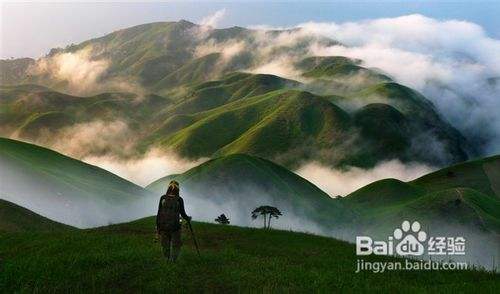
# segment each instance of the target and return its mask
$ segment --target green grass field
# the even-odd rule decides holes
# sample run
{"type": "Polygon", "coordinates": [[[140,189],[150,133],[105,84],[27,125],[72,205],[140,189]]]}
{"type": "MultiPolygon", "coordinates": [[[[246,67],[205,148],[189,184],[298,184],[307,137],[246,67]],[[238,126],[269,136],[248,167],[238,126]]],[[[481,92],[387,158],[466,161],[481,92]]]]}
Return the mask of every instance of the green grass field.
{"type": "MultiPolygon", "coordinates": [[[[0,288],[4,293],[23,292],[164,292],[172,293],[187,292],[329,292],[335,291],[352,292],[439,292],[443,293],[475,291],[479,289],[483,292],[495,292],[500,285],[500,275],[481,271],[394,271],[382,273],[362,272],[356,274],[356,259],[354,245],[324,237],[283,231],[256,229],[200,223],[192,223],[201,248],[201,257],[197,256],[192,240],[185,230],[183,236],[184,245],[180,258],[176,264],[169,263],[163,258],[159,244],[154,242],[154,218],[147,218],[129,223],[93,229],[67,231],[56,233],[2,233],[0,240],[0,288]]],[[[396,260],[391,258],[365,258],[365,260],[379,261],[396,260]]]]}
{"type": "MultiPolygon", "coordinates": [[[[223,212],[233,216],[233,224],[248,225],[247,216],[253,208],[266,204],[276,206],[285,213],[278,225],[281,229],[306,230],[353,241],[354,235],[365,234],[379,238],[386,238],[405,219],[418,220],[428,230],[437,233],[465,236],[470,239],[469,256],[474,263],[492,265],[492,259],[498,261],[498,252],[494,250],[498,244],[500,202],[494,191],[498,185],[495,177],[499,157],[492,157],[460,164],[425,176],[412,182],[406,183],[391,179],[375,182],[344,198],[333,199],[314,185],[290,171],[265,159],[242,154],[233,154],[209,161],[175,177],[181,184],[182,192],[193,214],[203,220],[210,220],[223,212]],[[202,208],[208,203],[215,206],[214,211],[202,208]]],[[[136,219],[155,213],[157,197],[165,192],[165,188],[172,177],[160,179],[148,187],[153,193],[98,168],[67,157],[47,149],[13,140],[0,139],[0,162],[9,168],[0,170],[0,174],[5,181],[0,188],[2,198],[21,205],[52,219],[82,228],[99,226],[136,219]]]]}

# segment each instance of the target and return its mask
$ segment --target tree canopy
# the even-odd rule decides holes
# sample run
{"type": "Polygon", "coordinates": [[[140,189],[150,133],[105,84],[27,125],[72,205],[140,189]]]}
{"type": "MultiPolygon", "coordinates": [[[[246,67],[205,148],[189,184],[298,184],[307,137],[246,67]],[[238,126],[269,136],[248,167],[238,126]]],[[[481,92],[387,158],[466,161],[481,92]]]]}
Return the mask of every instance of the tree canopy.
{"type": "Polygon", "coordinates": [[[220,223],[218,224],[223,224],[225,225],[230,223],[230,220],[224,215],[226,214],[222,214],[218,216],[215,220],[215,222],[220,223]]]}
{"type": "Polygon", "coordinates": [[[271,226],[271,218],[274,218],[273,217],[277,219],[282,215],[281,211],[277,208],[272,206],[264,205],[266,206],[260,206],[254,209],[251,214],[252,219],[256,219],[260,216],[262,216],[264,220],[264,228],[270,228],[271,226]]]}

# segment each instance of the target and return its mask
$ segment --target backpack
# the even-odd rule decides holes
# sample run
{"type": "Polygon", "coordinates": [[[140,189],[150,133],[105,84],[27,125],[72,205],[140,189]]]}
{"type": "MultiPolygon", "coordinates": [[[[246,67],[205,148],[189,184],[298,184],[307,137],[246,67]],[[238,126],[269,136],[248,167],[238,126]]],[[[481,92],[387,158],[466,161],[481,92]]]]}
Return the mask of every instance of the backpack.
{"type": "Polygon", "coordinates": [[[161,198],[160,203],[160,213],[159,222],[162,229],[168,231],[175,231],[180,229],[179,214],[180,216],[180,205],[178,196],[166,196],[166,195],[161,198]]]}

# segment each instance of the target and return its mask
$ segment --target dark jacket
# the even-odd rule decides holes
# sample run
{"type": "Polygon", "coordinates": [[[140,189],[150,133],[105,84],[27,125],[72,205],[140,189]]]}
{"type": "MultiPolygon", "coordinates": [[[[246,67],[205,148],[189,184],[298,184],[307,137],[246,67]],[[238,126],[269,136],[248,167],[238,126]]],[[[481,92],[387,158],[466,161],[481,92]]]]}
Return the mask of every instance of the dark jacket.
{"type": "Polygon", "coordinates": [[[157,231],[176,231],[180,229],[180,216],[189,222],[190,218],[185,211],[183,199],[179,196],[171,196],[163,195],[160,199],[159,204],[158,211],[156,219],[156,223],[157,231]]]}

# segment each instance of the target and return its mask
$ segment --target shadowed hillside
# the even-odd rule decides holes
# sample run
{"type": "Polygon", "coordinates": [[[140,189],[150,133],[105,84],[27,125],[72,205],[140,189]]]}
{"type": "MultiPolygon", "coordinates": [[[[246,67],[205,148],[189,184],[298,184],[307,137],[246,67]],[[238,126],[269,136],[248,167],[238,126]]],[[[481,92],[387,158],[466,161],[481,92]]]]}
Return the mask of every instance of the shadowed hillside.
{"type": "Polygon", "coordinates": [[[102,169],[65,156],[57,152],[34,145],[8,139],[0,138],[0,171],[1,179],[0,192],[1,198],[30,209],[51,219],[78,227],[85,227],[102,225],[115,222],[133,219],[154,213],[154,205],[151,201],[152,194],[138,186],[102,169]]]}
{"type": "Polygon", "coordinates": [[[71,227],[51,220],[41,216],[29,210],[4,200],[0,199],[0,231],[7,232],[33,232],[56,231],[71,229],[71,227]]]}
{"type": "Polygon", "coordinates": [[[436,235],[463,236],[467,238],[469,258],[476,260],[481,264],[498,264],[500,248],[500,199],[497,191],[500,156],[486,158],[467,162],[445,168],[407,183],[392,179],[387,179],[374,182],[350,194],[343,199],[343,203],[361,216],[357,223],[361,231],[379,236],[387,236],[390,232],[390,227],[395,228],[404,220],[418,220],[426,231],[436,235]]]}
{"type": "Polygon", "coordinates": [[[260,225],[260,221],[256,223],[251,222],[250,213],[254,208],[263,205],[270,205],[278,207],[283,213],[283,217],[276,221],[275,226],[295,230],[310,231],[330,235],[334,227],[338,227],[335,222],[352,218],[351,212],[338,201],[334,201],[325,193],[309,182],[284,168],[264,159],[241,154],[236,154],[215,159],[202,164],[180,175],[168,176],[152,183],[146,188],[160,195],[164,193],[169,182],[174,179],[181,183],[181,193],[186,200],[188,208],[192,210],[193,214],[202,216],[202,219],[210,220],[220,213],[228,213],[233,219],[233,223],[239,225],[260,225]]]}
{"type": "Polygon", "coordinates": [[[374,182],[352,193],[345,198],[345,203],[351,205],[362,212],[366,216],[378,217],[382,215],[394,217],[395,221],[403,215],[415,217],[425,216],[429,222],[444,223],[451,225],[470,225],[477,226],[480,230],[500,233],[500,200],[497,188],[499,179],[497,175],[500,170],[500,156],[495,156],[478,160],[470,161],[439,170],[407,183],[392,179],[387,179],[374,182]]]}
{"type": "Polygon", "coordinates": [[[360,189],[343,198],[332,199],[311,184],[283,168],[265,160],[245,155],[229,155],[205,163],[179,175],[172,175],[156,181],[147,187],[159,195],[164,193],[169,181],[174,179],[180,182],[181,192],[193,214],[200,215],[202,219],[209,220],[222,213],[229,214],[234,224],[241,225],[257,225],[248,219],[251,209],[263,204],[268,204],[279,207],[284,213],[283,217],[276,221],[276,227],[302,231],[308,231],[352,241],[359,235],[367,235],[384,240],[405,220],[418,220],[422,225],[424,230],[435,235],[456,236],[465,236],[468,241],[467,261],[491,267],[498,259],[500,224],[500,202],[494,191],[486,187],[496,187],[496,178],[492,177],[499,170],[496,166],[499,156],[469,162],[444,169],[407,183],[394,179],[387,179],[375,182],[360,189]]]}

